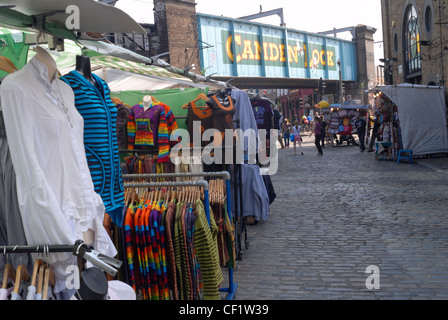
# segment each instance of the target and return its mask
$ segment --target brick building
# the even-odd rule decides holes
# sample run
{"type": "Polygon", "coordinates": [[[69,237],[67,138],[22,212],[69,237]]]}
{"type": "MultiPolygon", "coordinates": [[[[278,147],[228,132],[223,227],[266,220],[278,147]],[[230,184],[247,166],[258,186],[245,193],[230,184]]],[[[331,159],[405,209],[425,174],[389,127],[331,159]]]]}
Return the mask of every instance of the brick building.
{"type": "Polygon", "coordinates": [[[194,65],[198,67],[193,71],[200,72],[199,47],[199,42],[197,29],[196,6],[195,0],[154,0],[154,15],[156,28],[155,33],[149,35],[150,39],[150,45],[155,54],[169,52],[168,62],[172,65],[181,68],[186,68],[194,65]]]}
{"type": "Polygon", "coordinates": [[[387,84],[408,83],[427,85],[446,85],[448,62],[448,8],[442,0],[381,0],[383,25],[385,80],[387,84]]]}

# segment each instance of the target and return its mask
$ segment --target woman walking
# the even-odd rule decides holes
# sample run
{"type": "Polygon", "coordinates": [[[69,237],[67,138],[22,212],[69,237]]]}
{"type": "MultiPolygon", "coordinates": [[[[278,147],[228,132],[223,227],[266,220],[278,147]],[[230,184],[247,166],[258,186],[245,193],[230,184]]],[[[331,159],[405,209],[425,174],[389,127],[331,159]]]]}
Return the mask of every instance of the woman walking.
{"type": "Polygon", "coordinates": [[[292,129],[292,133],[294,136],[294,155],[297,155],[297,143],[298,145],[302,156],[303,154],[304,156],[302,145],[302,138],[300,132],[301,125],[300,127],[299,122],[300,121],[295,121],[292,129]]]}
{"type": "Polygon", "coordinates": [[[314,133],[315,137],[315,144],[318,151],[318,156],[323,156],[323,153],[321,145],[322,134],[321,129],[321,118],[317,116],[314,119],[314,129],[310,135],[310,138],[314,133]]]}

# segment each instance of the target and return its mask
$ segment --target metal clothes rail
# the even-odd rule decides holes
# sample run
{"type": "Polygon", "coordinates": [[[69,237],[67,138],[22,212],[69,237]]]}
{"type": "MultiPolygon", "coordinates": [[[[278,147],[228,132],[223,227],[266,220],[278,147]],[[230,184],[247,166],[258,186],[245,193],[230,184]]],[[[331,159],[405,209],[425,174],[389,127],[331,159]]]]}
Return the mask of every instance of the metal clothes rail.
{"type": "MultiPolygon", "coordinates": [[[[226,181],[227,205],[227,209],[229,217],[232,222],[230,191],[230,184],[231,176],[229,172],[223,171],[225,172],[183,173],[150,174],[131,174],[123,175],[123,179],[147,179],[170,178],[183,177],[181,178],[190,177],[221,177],[226,181]]],[[[170,182],[158,182],[150,183],[152,182],[132,183],[124,183],[125,188],[153,187],[157,188],[181,186],[200,186],[204,188],[204,204],[209,225],[210,225],[210,213],[209,190],[209,183],[203,179],[198,181],[170,182]]],[[[220,292],[228,292],[227,300],[234,300],[238,285],[233,278],[233,268],[229,268],[229,287],[219,289],[220,292]]]]}
{"type": "Polygon", "coordinates": [[[70,253],[91,263],[102,270],[113,276],[117,275],[117,268],[121,268],[122,261],[104,255],[96,251],[89,247],[80,240],[79,240],[73,245],[44,245],[30,246],[26,245],[8,246],[0,246],[0,254],[38,253],[46,254],[51,253],[70,253]]]}

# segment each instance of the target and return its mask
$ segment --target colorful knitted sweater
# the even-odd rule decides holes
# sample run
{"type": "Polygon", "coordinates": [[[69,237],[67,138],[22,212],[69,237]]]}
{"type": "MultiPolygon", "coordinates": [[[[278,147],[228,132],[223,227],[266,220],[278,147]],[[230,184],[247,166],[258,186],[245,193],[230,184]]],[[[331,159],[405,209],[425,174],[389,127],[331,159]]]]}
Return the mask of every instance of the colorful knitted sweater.
{"type": "Polygon", "coordinates": [[[169,136],[165,108],[160,105],[153,104],[146,110],[141,103],[134,106],[130,109],[127,128],[128,136],[128,150],[141,149],[145,149],[145,147],[158,147],[158,163],[169,162],[169,136]]]}

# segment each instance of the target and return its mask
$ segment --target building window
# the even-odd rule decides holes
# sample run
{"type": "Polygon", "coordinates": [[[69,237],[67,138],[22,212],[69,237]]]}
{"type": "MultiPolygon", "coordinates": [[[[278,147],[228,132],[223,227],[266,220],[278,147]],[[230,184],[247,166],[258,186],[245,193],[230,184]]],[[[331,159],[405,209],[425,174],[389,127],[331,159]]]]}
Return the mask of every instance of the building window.
{"type": "Polygon", "coordinates": [[[406,13],[404,29],[404,53],[406,65],[406,74],[408,77],[412,77],[421,70],[421,58],[420,35],[419,23],[418,21],[417,12],[414,6],[410,5],[406,13]]]}
{"type": "Polygon", "coordinates": [[[427,6],[425,12],[425,23],[427,33],[432,31],[433,23],[433,19],[432,10],[430,6],[427,6]]]}
{"type": "Polygon", "coordinates": [[[394,47],[395,53],[398,53],[399,47],[399,43],[398,36],[396,33],[394,36],[394,47]]]}

